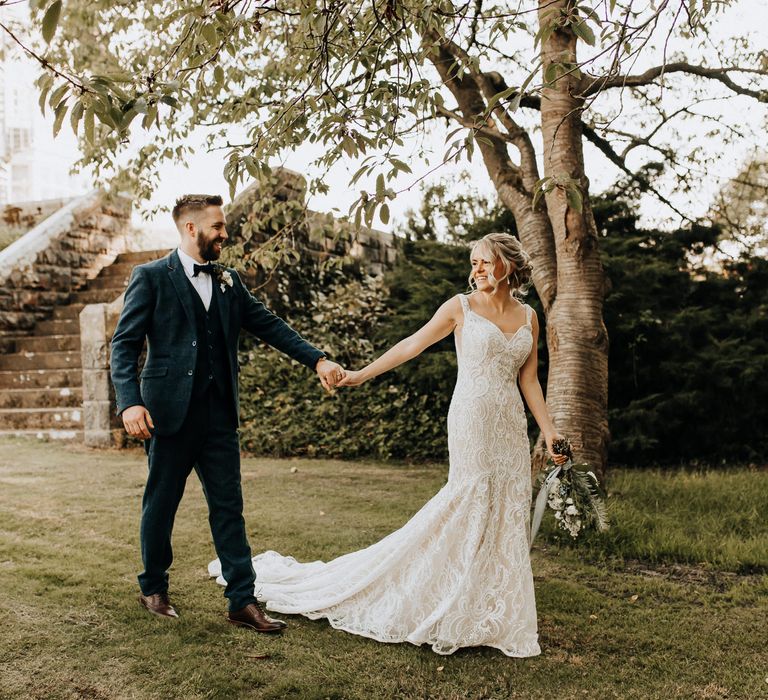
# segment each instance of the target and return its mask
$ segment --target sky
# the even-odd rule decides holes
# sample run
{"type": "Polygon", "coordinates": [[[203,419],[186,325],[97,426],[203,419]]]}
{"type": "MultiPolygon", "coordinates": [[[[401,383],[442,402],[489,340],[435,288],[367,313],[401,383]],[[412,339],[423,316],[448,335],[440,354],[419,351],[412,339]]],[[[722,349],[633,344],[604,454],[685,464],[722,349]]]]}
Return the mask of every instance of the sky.
{"type": "MultiPolygon", "coordinates": [[[[220,193],[227,199],[228,187],[222,175],[226,150],[205,153],[201,136],[198,151],[185,168],[172,164],[162,166],[159,186],[150,205],[162,204],[171,205],[177,196],[190,192],[220,193]]],[[[701,186],[696,192],[678,196],[673,190],[671,198],[695,216],[705,214],[714,194],[727,178],[735,175],[739,166],[755,146],[753,140],[746,140],[729,148],[718,165],[717,172],[702,173],[701,186]]],[[[376,221],[373,227],[385,230],[396,228],[409,209],[417,209],[421,201],[421,186],[412,182],[433,168],[441,159],[445,130],[438,124],[425,141],[433,153],[430,165],[414,157],[407,159],[415,175],[402,177],[396,184],[397,189],[413,186],[400,194],[390,205],[392,216],[388,227],[376,221]]],[[[768,51],[768,35],[757,28],[768,26],[768,0],[740,0],[739,4],[715,19],[714,33],[722,38],[742,36],[750,32],[756,44],[768,51]]],[[[309,204],[312,209],[345,214],[359,193],[347,185],[355,163],[339,163],[325,179],[330,188],[328,195],[312,197],[309,204]]],[[[616,179],[619,171],[588,144],[585,148],[586,167],[592,193],[597,193],[609,187],[616,179]]],[[[472,182],[479,192],[490,193],[493,188],[481,159],[476,155],[471,163],[444,165],[433,174],[424,178],[423,183],[458,174],[463,169],[469,169],[472,182]]],[[[650,197],[642,201],[641,212],[644,223],[660,225],[680,223],[663,204],[650,197]]],[[[311,162],[320,154],[317,149],[308,145],[288,155],[282,163],[272,162],[273,166],[281,164],[302,174],[311,171],[311,162]]],[[[753,120],[752,128],[757,129],[766,123],[766,108],[747,98],[740,99],[725,108],[753,120]]],[[[160,233],[173,231],[169,214],[162,213],[147,221],[136,220],[140,225],[160,233]]],[[[722,146],[710,140],[704,147],[716,150],[722,146]]],[[[708,108],[715,114],[724,108],[718,103],[708,108]]],[[[696,134],[684,134],[682,138],[696,138],[696,134]]],[[[72,148],[71,144],[62,143],[61,148],[72,148]]],[[[637,72],[642,66],[636,66],[633,72],[637,72]]]]}

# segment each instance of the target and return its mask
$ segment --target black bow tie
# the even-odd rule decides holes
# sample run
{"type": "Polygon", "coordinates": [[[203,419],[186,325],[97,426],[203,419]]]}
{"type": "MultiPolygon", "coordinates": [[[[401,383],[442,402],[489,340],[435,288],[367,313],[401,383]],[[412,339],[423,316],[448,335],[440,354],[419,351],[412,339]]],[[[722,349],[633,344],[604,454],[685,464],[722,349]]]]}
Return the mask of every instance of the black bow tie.
{"type": "Polygon", "coordinates": [[[197,277],[201,272],[210,275],[214,274],[215,267],[212,263],[208,263],[203,265],[193,264],[193,277],[197,277]]]}

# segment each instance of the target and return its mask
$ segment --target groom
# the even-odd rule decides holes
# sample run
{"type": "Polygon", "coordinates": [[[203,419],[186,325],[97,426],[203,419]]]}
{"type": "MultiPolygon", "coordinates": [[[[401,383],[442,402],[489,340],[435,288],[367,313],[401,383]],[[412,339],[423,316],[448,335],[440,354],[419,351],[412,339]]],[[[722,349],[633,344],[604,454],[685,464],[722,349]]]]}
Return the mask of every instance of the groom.
{"type": "Polygon", "coordinates": [[[157,616],[178,617],[168,598],[168,570],[172,562],[171,532],[188,475],[194,467],[206,497],[213,540],[227,584],[225,594],[229,601],[228,621],[261,632],[280,632],[287,624],[266,616],[254,595],[255,576],[243,518],[238,427],[237,349],[241,327],[316,372],[327,391],[344,378],[344,370],[330,360],[248,292],[235,271],[216,264],[227,236],[221,196],[186,195],[178,199],[172,213],[181,238],[178,248],[165,258],[135,267],[126,291],[124,306],[112,341],[111,365],[118,412],[129,435],[144,439],[150,467],[143,499],[140,537],[144,571],[139,577],[141,605],[157,616]],[[138,361],[146,338],[148,344],[146,361],[138,379],[138,361]]]}

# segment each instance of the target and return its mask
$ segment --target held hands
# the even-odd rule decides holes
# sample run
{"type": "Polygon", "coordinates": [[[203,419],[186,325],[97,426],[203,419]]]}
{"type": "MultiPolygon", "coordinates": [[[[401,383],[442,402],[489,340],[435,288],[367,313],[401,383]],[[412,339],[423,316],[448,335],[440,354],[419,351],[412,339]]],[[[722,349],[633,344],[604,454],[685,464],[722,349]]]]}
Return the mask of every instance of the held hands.
{"type": "Polygon", "coordinates": [[[347,373],[341,366],[334,362],[330,361],[325,358],[320,358],[316,365],[315,370],[324,389],[330,393],[334,387],[338,386],[345,377],[347,373]]]}
{"type": "Polygon", "coordinates": [[[151,438],[150,429],[154,429],[154,424],[148,410],[142,405],[134,405],[124,410],[121,415],[126,432],[131,436],[147,440],[151,438]]]}
{"type": "Polygon", "coordinates": [[[559,439],[563,439],[563,436],[556,432],[545,437],[545,440],[548,452],[555,464],[559,466],[563,464],[567,461],[566,455],[559,454],[555,454],[553,450],[553,442],[559,439]]]}
{"type": "Polygon", "coordinates": [[[356,371],[350,370],[346,372],[346,377],[337,385],[340,387],[347,387],[358,386],[364,383],[367,379],[362,370],[356,371]]]}

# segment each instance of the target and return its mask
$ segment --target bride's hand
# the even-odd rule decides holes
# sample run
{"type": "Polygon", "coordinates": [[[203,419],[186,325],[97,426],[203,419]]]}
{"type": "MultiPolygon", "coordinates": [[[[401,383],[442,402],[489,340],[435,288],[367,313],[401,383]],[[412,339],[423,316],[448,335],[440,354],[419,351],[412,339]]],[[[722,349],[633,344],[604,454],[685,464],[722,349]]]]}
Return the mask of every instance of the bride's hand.
{"type": "Polygon", "coordinates": [[[563,436],[558,433],[554,433],[545,437],[545,440],[548,452],[555,464],[559,466],[563,464],[567,461],[566,455],[559,454],[555,454],[553,450],[553,441],[563,439],[563,436]]]}
{"type": "Polygon", "coordinates": [[[336,386],[339,387],[358,386],[364,383],[366,380],[362,371],[357,371],[347,370],[345,378],[340,381],[336,386]]]}

